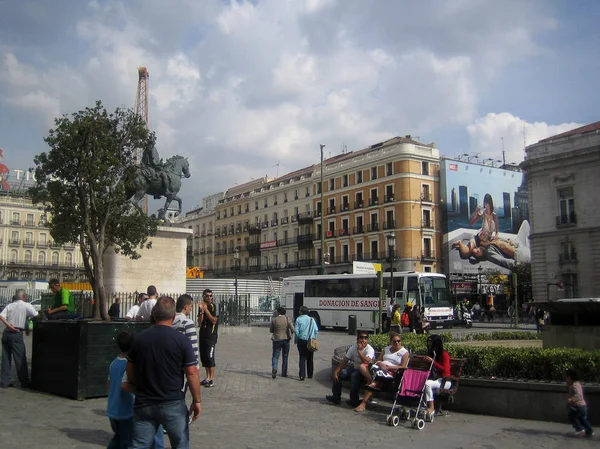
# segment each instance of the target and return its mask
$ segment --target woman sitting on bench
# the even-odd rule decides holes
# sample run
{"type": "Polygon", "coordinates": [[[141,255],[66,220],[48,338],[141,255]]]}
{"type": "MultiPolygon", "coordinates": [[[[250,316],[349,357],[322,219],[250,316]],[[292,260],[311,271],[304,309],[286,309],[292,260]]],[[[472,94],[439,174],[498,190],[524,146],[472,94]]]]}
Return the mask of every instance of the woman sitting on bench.
{"type": "Polygon", "coordinates": [[[385,348],[380,353],[377,360],[370,369],[368,364],[361,364],[360,369],[361,373],[368,383],[363,401],[353,410],[357,412],[361,412],[365,410],[366,406],[374,391],[380,390],[384,382],[394,380],[394,374],[400,369],[406,368],[409,358],[409,351],[403,347],[401,335],[395,332],[390,332],[390,345],[385,348]],[[376,374],[373,377],[372,373],[376,374]]]}
{"type": "Polygon", "coordinates": [[[435,414],[434,397],[434,391],[435,391],[441,388],[450,388],[450,382],[444,382],[444,378],[449,377],[450,375],[450,357],[447,351],[444,350],[443,346],[443,342],[440,336],[436,335],[432,335],[427,339],[428,351],[428,355],[426,358],[429,362],[433,362],[433,369],[434,379],[427,380],[425,386],[425,396],[428,406],[427,413],[431,415],[435,414]]]}

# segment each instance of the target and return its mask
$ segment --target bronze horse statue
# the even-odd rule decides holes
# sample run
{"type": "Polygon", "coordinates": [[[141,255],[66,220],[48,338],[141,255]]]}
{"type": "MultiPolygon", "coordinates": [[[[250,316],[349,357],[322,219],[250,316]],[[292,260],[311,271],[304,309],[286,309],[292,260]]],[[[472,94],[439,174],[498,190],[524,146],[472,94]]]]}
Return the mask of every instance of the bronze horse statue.
{"type": "Polygon", "coordinates": [[[127,198],[131,198],[132,203],[140,213],[144,213],[140,204],[146,194],[152,196],[156,199],[166,197],[165,205],[159,212],[158,219],[164,219],[167,211],[172,201],[177,201],[178,205],[178,211],[176,215],[180,214],[182,210],[182,200],[177,195],[181,187],[181,177],[189,178],[190,176],[188,159],[177,155],[168,159],[164,164],[161,170],[153,177],[149,179],[143,167],[137,167],[132,184],[126,188],[126,194],[127,198]]]}

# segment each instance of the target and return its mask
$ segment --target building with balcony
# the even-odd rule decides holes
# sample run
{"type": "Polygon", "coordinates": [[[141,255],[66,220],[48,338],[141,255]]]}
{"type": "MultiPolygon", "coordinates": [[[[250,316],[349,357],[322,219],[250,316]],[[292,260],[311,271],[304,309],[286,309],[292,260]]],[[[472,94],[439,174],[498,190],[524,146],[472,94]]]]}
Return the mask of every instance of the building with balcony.
{"type": "Polygon", "coordinates": [[[34,205],[29,197],[10,193],[0,195],[0,280],[46,281],[53,278],[66,282],[78,282],[87,281],[83,268],[80,251],[78,245],[68,244],[61,246],[53,243],[47,224],[47,219],[42,209],[34,205]]]}
{"type": "Polygon", "coordinates": [[[527,147],[525,160],[521,165],[527,174],[531,228],[532,276],[534,300],[552,300],[568,297],[596,297],[600,291],[600,210],[597,206],[594,193],[600,188],[598,173],[600,168],[600,122],[596,122],[546,139],[527,147]],[[559,290],[557,285],[561,281],[564,285],[564,290],[559,290]]]}
{"type": "Polygon", "coordinates": [[[265,178],[230,189],[216,207],[215,275],[232,274],[234,249],[240,250],[239,271],[257,273],[281,272],[280,276],[287,276],[301,272],[314,273],[320,265],[323,253],[328,266],[327,272],[352,272],[352,261],[366,261],[385,262],[389,255],[385,236],[392,230],[396,234],[395,265],[396,270],[441,271],[439,256],[441,241],[439,210],[439,152],[434,144],[423,144],[408,136],[394,138],[355,152],[348,152],[328,158],[323,162],[323,206],[321,202],[321,164],[316,164],[271,180],[265,178]],[[324,222],[325,248],[321,248],[321,227],[324,222]]]}
{"type": "Polygon", "coordinates": [[[199,267],[204,273],[211,272],[214,268],[215,238],[216,230],[215,221],[216,215],[215,208],[217,204],[224,196],[224,192],[219,192],[203,199],[201,207],[195,208],[176,220],[178,224],[193,230],[193,234],[188,238],[186,259],[188,267],[199,267]]]}

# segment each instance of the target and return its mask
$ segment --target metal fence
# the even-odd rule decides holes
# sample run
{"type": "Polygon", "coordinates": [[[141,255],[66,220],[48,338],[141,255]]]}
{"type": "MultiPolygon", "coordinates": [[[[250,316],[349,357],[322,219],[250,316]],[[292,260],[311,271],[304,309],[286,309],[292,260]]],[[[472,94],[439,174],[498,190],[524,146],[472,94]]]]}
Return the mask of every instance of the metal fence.
{"type": "MultiPolygon", "coordinates": [[[[260,296],[245,294],[238,294],[237,299],[234,294],[214,294],[214,299],[219,315],[219,324],[227,326],[247,326],[255,322],[269,321],[275,308],[279,306],[279,296],[260,296]]],[[[107,311],[118,297],[120,300],[120,318],[124,318],[132,306],[137,303],[138,292],[120,292],[107,294],[107,311]]],[[[74,299],[76,312],[84,317],[90,317],[93,312],[93,295],[91,291],[71,291],[74,299]]],[[[48,290],[26,290],[29,300],[41,300],[40,309],[44,310],[51,306],[54,294],[48,290]]],[[[198,305],[202,300],[202,293],[190,293],[195,302],[190,317],[197,324],[197,315],[198,305]]],[[[0,307],[12,301],[15,292],[0,291],[0,307]]],[[[180,294],[163,293],[177,300],[180,294]]]]}

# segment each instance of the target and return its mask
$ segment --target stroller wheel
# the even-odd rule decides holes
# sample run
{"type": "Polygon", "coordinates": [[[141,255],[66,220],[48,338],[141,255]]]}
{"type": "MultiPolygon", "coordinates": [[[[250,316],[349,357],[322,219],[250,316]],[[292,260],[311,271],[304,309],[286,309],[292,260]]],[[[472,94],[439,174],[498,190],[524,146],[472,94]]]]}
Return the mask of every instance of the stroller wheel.
{"type": "Polygon", "coordinates": [[[399,425],[400,421],[400,420],[399,416],[395,415],[392,418],[392,426],[397,427],[399,425]]]}
{"type": "Polygon", "coordinates": [[[395,416],[391,414],[387,416],[386,420],[388,425],[391,426],[393,425],[393,419],[395,416]]]}
{"type": "Polygon", "coordinates": [[[435,413],[431,413],[427,412],[425,416],[426,416],[426,421],[429,422],[434,422],[435,417],[435,413]]]}
{"type": "Polygon", "coordinates": [[[418,430],[422,430],[425,426],[425,421],[422,419],[417,419],[416,422],[416,427],[418,430]]]}

